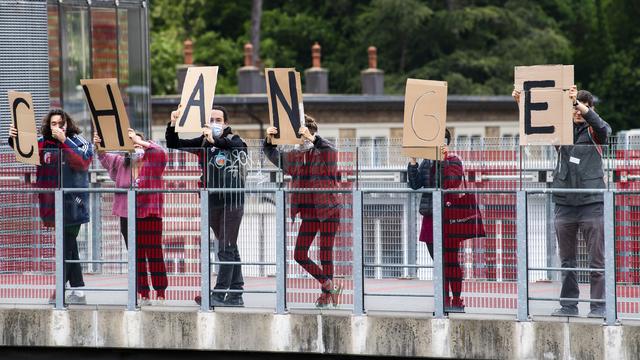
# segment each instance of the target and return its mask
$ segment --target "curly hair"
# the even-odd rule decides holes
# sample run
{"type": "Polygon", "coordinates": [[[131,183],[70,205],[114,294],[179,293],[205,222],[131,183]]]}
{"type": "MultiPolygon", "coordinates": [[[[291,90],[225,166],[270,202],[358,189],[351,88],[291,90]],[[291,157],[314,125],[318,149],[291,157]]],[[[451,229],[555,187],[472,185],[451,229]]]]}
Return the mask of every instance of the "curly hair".
{"type": "Polygon", "coordinates": [[[65,134],[67,137],[79,134],[82,132],[77,126],[69,114],[64,111],[60,109],[53,109],[43,118],[41,130],[41,134],[45,137],[50,138],[52,137],[51,126],[51,119],[53,116],[60,115],[62,119],[62,124],[66,124],[66,132],[65,134]]]}

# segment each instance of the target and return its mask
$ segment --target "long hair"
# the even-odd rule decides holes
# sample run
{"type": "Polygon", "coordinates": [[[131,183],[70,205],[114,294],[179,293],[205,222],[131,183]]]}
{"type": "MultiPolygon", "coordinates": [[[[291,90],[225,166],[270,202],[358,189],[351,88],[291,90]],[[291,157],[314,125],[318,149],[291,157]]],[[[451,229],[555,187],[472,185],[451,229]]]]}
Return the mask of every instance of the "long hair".
{"type": "Polygon", "coordinates": [[[41,134],[46,138],[52,138],[51,125],[51,119],[53,116],[60,115],[62,119],[62,125],[66,124],[66,130],[65,135],[68,137],[76,135],[82,132],[77,126],[71,117],[66,112],[61,109],[53,109],[43,118],[41,130],[41,134]]]}

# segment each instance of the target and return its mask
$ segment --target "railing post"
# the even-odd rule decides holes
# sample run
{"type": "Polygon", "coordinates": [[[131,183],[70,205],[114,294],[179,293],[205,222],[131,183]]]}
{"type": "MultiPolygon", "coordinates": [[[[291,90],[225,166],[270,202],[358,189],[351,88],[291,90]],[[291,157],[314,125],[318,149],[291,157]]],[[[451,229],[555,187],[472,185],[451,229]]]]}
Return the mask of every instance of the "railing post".
{"type": "Polygon", "coordinates": [[[615,224],[614,203],[614,195],[613,191],[608,191],[604,193],[604,240],[605,262],[605,304],[606,308],[605,315],[605,321],[606,325],[615,325],[617,321],[617,309],[616,280],[615,273],[616,269],[615,262],[615,245],[614,228],[615,224]]]}
{"type": "MultiPolygon", "coordinates": [[[[407,215],[407,237],[406,235],[407,243],[407,265],[417,265],[417,227],[416,194],[412,193],[408,193],[407,208],[405,212],[407,215]]],[[[405,268],[404,271],[405,275],[412,277],[416,277],[417,273],[417,268],[405,268]]]]}
{"type": "Polygon", "coordinates": [[[64,309],[65,291],[65,283],[64,276],[65,272],[64,253],[64,214],[63,197],[64,195],[62,190],[58,189],[55,192],[55,239],[56,248],[55,246],[55,309],[64,309]]]}
{"type": "Polygon", "coordinates": [[[438,190],[432,192],[433,210],[433,244],[434,254],[433,265],[434,301],[434,314],[436,318],[444,318],[444,277],[443,254],[442,219],[443,221],[442,210],[442,191],[438,190]]]}
{"type": "Polygon", "coordinates": [[[517,321],[529,321],[528,296],[528,265],[527,242],[527,192],[520,189],[517,193],[517,198],[516,213],[517,225],[516,229],[517,233],[517,280],[518,298],[517,321]]]}
{"type": "Polygon", "coordinates": [[[130,188],[127,193],[127,209],[128,225],[127,229],[128,239],[128,276],[127,311],[136,311],[137,291],[137,276],[136,251],[137,247],[136,234],[136,191],[130,188]]]}
{"type": "Polygon", "coordinates": [[[201,254],[201,311],[210,311],[210,287],[211,271],[210,248],[210,236],[209,213],[209,194],[207,190],[201,190],[200,193],[201,238],[200,242],[201,254]]]}
{"type": "Polygon", "coordinates": [[[285,229],[286,225],[285,195],[284,190],[279,189],[275,192],[276,208],[276,314],[286,314],[286,270],[287,266],[286,261],[286,233],[285,229]]]}
{"type": "Polygon", "coordinates": [[[364,280],[363,257],[363,239],[362,235],[363,223],[363,193],[359,190],[353,190],[353,221],[352,225],[353,237],[353,282],[354,280],[353,288],[354,290],[353,301],[354,306],[353,311],[353,315],[360,316],[365,314],[364,299],[364,280]]]}

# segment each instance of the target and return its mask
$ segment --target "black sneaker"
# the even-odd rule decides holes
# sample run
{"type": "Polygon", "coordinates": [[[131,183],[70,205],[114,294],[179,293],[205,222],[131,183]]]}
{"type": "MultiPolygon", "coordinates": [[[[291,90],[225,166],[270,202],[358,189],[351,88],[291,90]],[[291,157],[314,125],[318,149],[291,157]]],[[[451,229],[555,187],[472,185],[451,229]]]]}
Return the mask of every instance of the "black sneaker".
{"type": "Polygon", "coordinates": [[[215,306],[221,307],[228,306],[225,301],[225,293],[213,293],[213,291],[210,295],[210,306],[213,307],[217,307],[215,306]]]}
{"type": "Polygon", "coordinates": [[[236,307],[244,307],[244,304],[243,299],[241,294],[237,295],[227,295],[227,296],[224,302],[225,306],[236,307]]]}
{"type": "Polygon", "coordinates": [[[562,307],[557,309],[551,313],[551,316],[568,317],[577,317],[579,316],[579,312],[577,308],[578,307],[574,307],[562,306],[562,307]]]}
{"type": "Polygon", "coordinates": [[[592,318],[604,318],[605,314],[605,307],[603,306],[591,310],[588,314],[587,317],[592,318]]]}

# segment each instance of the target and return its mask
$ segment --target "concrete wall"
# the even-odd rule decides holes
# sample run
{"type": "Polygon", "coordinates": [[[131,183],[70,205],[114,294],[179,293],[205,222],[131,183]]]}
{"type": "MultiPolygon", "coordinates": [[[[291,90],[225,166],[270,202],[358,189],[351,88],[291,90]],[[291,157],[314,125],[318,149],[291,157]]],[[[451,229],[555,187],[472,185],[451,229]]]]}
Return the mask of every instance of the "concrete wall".
{"type": "Polygon", "coordinates": [[[279,315],[255,310],[204,312],[187,309],[153,309],[131,312],[116,308],[91,308],[66,310],[9,308],[0,310],[0,346],[96,347],[252,351],[379,355],[408,357],[425,356],[459,358],[575,359],[634,359],[639,357],[640,327],[626,325],[611,327],[603,326],[596,320],[578,319],[569,323],[564,319],[520,323],[508,318],[469,318],[435,319],[417,314],[371,315],[356,317],[338,312],[318,313],[314,312],[279,315]]]}

